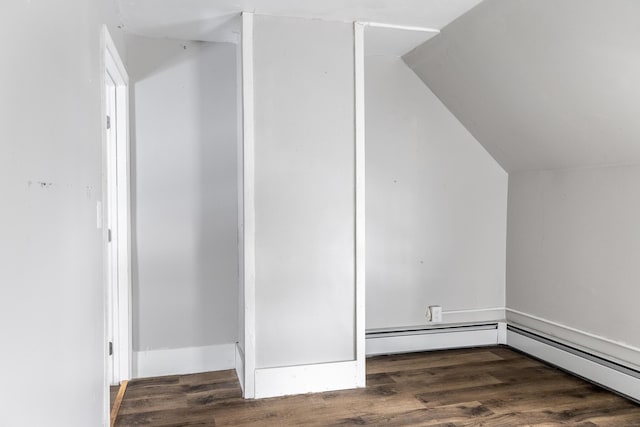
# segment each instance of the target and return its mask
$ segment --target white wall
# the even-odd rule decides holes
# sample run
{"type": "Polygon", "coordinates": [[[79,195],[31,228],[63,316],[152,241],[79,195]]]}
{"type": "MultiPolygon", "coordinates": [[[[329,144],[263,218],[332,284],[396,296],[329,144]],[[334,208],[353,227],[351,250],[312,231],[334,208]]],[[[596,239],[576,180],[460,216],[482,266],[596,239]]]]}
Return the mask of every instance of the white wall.
{"type": "MultiPolygon", "coordinates": [[[[640,337],[638,333],[637,304],[640,299],[640,220],[640,166],[629,166],[512,173],[510,177],[509,190],[507,281],[507,302],[509,308],[610,340],[628,344],[640,349],[640,337]]],[[[537,325],[533,318],[509,315],[519,322],[543,328],[545,324],[537,325]]],[[[565,337],[589,347],[598,346],[603,343],[582,341],[586,336],[565,337]]],[[[634,356],[636,364],[640,365],[639,353],[634,356]]],[[[600,348],[603,352],[611,352],[606,345],[600,348]]],[[[553,328],[554,335],[564,332],[553,328]]]]}
{"type": "Polygon", "coordinates": [[[640,163],[640,120],[640,104],[636,101],[640,90],[640,28],[638,21],[640,2],[633,0],[617,0],[613,2],[602,0],[486,0],[443,29],[441,34],[406,55],[405,60],[465,126],[509,172],[640,163]]]}
{"type": "Polygon", "coordinates": [[[640,338],[634,305],[638,297],[638,229],[637,170],[640,159],[640,105],[637,98],[640,87],[640,28],[637,24],[640,2],[629,0],[610,2],[596,0],[538,1],[487,0],[443,29],[442,33],[406,55],[404,59],[462,123],[510,174],[508,226],[507,297],[508,319],[583,347],[640,365],[640,338]]]}
{"type": "Polygon", "coordinates": [[[256,295],[256,356],[258,368],[354,360],[355,279],[354,274],[354,78],[353,28],[351,24],[296,19],[256,16],[254,24],[255,137],[256,295]]]}
{"type": "Polygon", "coordinates": [[[128,41],[129,69],[133,84],[134,122],[132,133],[134,187],[133,192],[134,271],[133,282],[134,352],[236,343],[237,338],[238,311],[237,162],[236,45],[223,43],[186,42],[173,40],[130,37],[128,41]]]}
{"type": "Polygon", "coordinates": [[[0,8],[0,36],[3,40],[5,63],[0,69],[0,78],[4,83],[0,100],[0,193],[3,199],[0,212],[0,333],[2,340],[0,375],[2,379],[0,426],[99,426],[105,421],[103,407],[106,389],[104,374],[106,341],[104,327],[105,290],[102,273],[102,233],[96,226],[96,202],[102,198],[101,170],[102,166],[101,57],[101,24],[108,23],[121,54],[125,54],[112,3],[69,0],[64,2],[3,2],[0,8]]]}
{"type": "Polygon", "coordinates": [[[502,308],[505,304],[505,258],[506,236],[507,174],[400,58],[382,56],[368,56],[365,63],[366,105],[366,253],[367,280],[366,323],[368,329],[426,324],[425,312],[428,305],[441,305],[445,311],[472,310],[468,313],[444,315],[444,321],[474,321],[504,315],[502,310],[484,312],[477,309],[502,308]]]}

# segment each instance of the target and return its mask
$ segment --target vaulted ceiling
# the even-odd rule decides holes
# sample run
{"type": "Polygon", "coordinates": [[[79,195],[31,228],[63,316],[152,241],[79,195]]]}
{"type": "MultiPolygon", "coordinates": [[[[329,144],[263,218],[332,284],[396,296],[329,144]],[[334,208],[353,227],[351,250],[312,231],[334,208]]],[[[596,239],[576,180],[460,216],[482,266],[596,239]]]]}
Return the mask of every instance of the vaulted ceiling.
{"type": "Polygon", "coordinates": [[[404,56],[405,61],[507,171],[584,167],[640,162],[640,0],[486,0],[442,30],[440,34],[404,56]]]}
{"type": "Polygon", "coordinates": [[[189,40],[214,41],[233,41],[237,30],[234,20],[242,10],[259,14],[348,22],[359,21],[379,22],[389,24],[424,27],[440,29],[482,1],[480,0],[115,0],[118,7],[125,30],[148,37],[165,37],[189,40]]]}
{"type": "MultiPolygon", "coordinates": [[[[238,41],[238,12],[251,11],[256,13],[350,22],[355,20],[442,29],[441,33],[404,56],[405,61],[500,164],[508,171],[582,167],[640,163],[640,0],[464,0],[116,0],[126,31],[146,36],[211,41],[238,41]]],[[[367,45],[396,50],[411,40],[405,31],[400,39],[367,45]]],[[[394,34],[387,30],[379,33],[388,38],[394,34]]],[[[377,35],[371,32],[368,39],[373,41],[377,35]]]]}

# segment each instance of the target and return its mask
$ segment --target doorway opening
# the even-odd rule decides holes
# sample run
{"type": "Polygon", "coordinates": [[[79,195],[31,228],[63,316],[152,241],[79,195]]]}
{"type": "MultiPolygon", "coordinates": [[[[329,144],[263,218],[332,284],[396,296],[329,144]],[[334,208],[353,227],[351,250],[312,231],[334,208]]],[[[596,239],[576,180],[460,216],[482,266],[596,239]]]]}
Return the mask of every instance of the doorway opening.
{"type": "Polygon", "coordinates": [[[131,351],[132,345],[131,312],[130,203],[129,132],[128,128],[129,102],[128,90],[129,77],[108,31],[104,26],[103,31],[104,72],[103,87],[103,171],[102,224],[104,239],[104,274],[106,285],[105,333],[106,337],[105,390],[105,411],[109,414],[109,386],[117,386],[131,378],[131,351]]]}

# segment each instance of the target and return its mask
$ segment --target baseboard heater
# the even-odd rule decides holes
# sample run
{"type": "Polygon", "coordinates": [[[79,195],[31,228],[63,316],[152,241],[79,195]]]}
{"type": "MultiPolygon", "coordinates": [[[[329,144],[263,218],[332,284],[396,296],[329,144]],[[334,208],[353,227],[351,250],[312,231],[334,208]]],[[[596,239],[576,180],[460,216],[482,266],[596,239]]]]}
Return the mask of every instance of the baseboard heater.
{"type": "Polygon", "coordinates": [[[579,377],[625,397],[640,404],[640,370],[621,363],[573,346],[513,324],[508,324],[507,329],[507,342],[508,346],[541,360],[579,377]]]}
{"type": "Polygon", "coordinates": [[[495,345],[499,344],[499,322],[483,322],[483,323],[449,325],[422,326],[403,328],[395,328],[370,330],[366,331],[366,355],[370,356],[446,349],[495,345]]]}

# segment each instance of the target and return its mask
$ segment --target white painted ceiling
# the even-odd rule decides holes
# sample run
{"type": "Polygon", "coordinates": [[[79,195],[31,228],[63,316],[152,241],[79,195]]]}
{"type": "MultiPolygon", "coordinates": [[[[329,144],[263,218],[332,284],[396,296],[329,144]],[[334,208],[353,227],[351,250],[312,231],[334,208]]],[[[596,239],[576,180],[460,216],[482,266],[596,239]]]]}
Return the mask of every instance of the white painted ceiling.
{"type": "Polygon", "coordinates": [[[487,0],[445,28],[441,33],[404,57],[407,63],[507,171],[567,168],[640,163],[640,0],[487,0]]]}
{"type": "Polygon", "coordinates": [[[237,17],[240,12],[245,11],[261,14],[348,22],[362,21],[440,29],[478,4],[482,0],[115,0],[117,5],[125,31],[144,36],[173,38],[187,40],[216,41],[237,41],[238,25],[237,17]]]}

